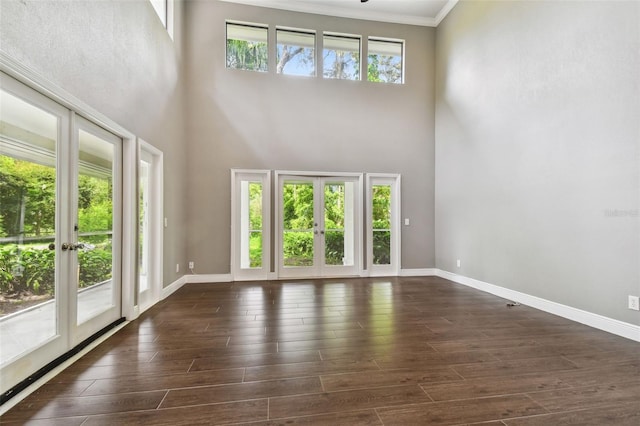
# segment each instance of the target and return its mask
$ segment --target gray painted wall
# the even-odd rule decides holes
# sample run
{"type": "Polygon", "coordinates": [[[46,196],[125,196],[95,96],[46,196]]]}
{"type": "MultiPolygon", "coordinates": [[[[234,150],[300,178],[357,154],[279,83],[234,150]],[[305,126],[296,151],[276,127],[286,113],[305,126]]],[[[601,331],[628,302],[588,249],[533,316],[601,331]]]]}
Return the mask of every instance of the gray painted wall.
{"type": "Polygon", "coordinates": [[[164,151],[165,179],[165,215],[170,221],[164,235],[164,284],[171,283],[186,271],[186,232],[185,155],[186,143],[183,131],[183,89],[181,66],[182,3],[177,2],[175,43],[171,39],[147,0],[110,2],[102,1],[59,1],[1,0],[0,5],[0,49],[119,124],[164,151]],[[175,263],[181,263],[181,274],[175,274],[175,263]]]}
{"type": "Polygon", "coordinates": [[[185,4],[188,90],[187,124],[188,146],[189,239],[188,258],[196,262],[196,273],[228,273],[230,269],[230,168],[241,168],[358,172],[390,172],[402,174],[402,216],[411,218],[411,226],[402,230],[402,268],[426,268],[434,266],[434,56],[435,30],[431,28],[387,24],[297,13],[211,1],[190,1],[185,4]],[[269,24],[272,50],[275,45],[275,25],[315,30],[319,34],[330,31],[362,35],[365,41],[369,35],[406,39],[406,85],[391,85],[275,75],[275,58],[269,74],[225,69],[225,19],[269,24]]]}
{"type": "Polygon", "coordinates": [[[640,2],[501,2],[463,1],[458,4],[437,30],[436,171],[436,267],[630,323],[640,324],[640,313],[627,310],[627,294],[640,294],[639,246],[640,82],[640,2]],[[461,260],[461,268],[456,268],[456,258],[461,260]]]}

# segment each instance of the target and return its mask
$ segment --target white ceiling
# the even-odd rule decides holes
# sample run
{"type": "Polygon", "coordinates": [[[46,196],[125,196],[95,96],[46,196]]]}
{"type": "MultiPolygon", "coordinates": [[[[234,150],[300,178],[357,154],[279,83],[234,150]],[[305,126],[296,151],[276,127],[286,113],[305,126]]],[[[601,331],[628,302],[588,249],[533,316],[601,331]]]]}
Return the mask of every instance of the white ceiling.
{"type": "Polygon", "coordinates": [[[434,27],[437,26],[440,22],[455,5],[459,0],[371,0],[362,4],[360,0],[222,0],[230,2],[309,13],[368,20],[434,27]]]}

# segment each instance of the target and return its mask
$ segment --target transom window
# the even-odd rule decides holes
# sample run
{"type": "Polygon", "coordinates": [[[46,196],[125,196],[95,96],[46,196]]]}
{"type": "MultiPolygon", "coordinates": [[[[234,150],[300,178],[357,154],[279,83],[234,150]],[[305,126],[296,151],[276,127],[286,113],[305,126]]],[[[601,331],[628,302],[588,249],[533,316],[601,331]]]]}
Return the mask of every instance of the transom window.
{"type": "Polygon", "coordinates": [[[268,72],[268,27],[250,24],[231,23],[227,22],[226,27],[226,64],[227,68],[264,72],[268,72]]]}
{"type": "Polygon", "coordinates": [[[368,66],[367,73],[368,81],[401,84],[403,83],[403,41],[394,41],[368,38],[368,66]]]}
{"type": "MultiPolygon", "coordinates": [[[[275,27],[275,61],[271,58],[271,65],[275,65],[277,74],[313,77],[320,74],[324,79],[347,80],[363,80],[366,71],[366,81],[383,83],[404,84],[404,40],[371,37],[367,38],[366,49],[362,48],[362,39],[360,35],[326,32],[322,33],[322,75],[317,71],[316,44],[316,31],[284,27],[275,27]],[[363,64],[363,55],[368,61],[363,64]]],[[[226,26],[226,68],[263,72],[268,72],[269,64],[269,25],[261,24],[227,21],[226,26]]]]}
{"type": "Polygon", "coordinates": [[[316,72],[315,67],[315,33],[310,31],[282,29],[276,29],[277,51],[277,63],[276,70],[278,74],[309,76],[315,76],[316,72]]]}
{"type": "Polygon", "coordinates": [[[324,78],[334,79],[355,80],[360,80],[360,61],[361,41],[360,37],[325,33],[323,37],[323,74],[324,78]]]}

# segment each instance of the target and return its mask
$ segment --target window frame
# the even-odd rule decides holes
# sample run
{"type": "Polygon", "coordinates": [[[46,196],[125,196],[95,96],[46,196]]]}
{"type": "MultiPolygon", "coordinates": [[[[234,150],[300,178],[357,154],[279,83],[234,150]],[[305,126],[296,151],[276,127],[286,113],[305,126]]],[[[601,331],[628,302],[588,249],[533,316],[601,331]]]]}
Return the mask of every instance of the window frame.
{"type": "Polygon", "coordinates": [[[402,39],[397,39],[381,37],[373,36],[367,36],[367,56],[366,60],[367,72],[367,77],[366,81],[372,83],[395,84],[401,85],[405,84],[406,55],[406,41],[402,39]],[[399,44],[401,49],[400,56],[401,73],[400,78],[400,82],[376,81],[369,80],[368,76],[369,58],[371,52],[369,46],[372,41],[378,43],[390,43],[399,44]]]}
{"type": "Polygon", "coordinates": [[[270,274],[272,261],[271,250],[271,170],[231,169],[231,269],[232,279],[236,281],[259,280],[267,280],[270,274]],[[240,215],[242,214],[241,185],[242,181],[260,182],[262,186],[262,263],[260,267],[242,268],[241,262],[242,256],[241,250],[242,246],[242,221],[240,215]]]}
{"type": "Polygon", "coordinates": [[[270,71],[270,33],[269,35],[270,28],[268,24],[255,23],[249,22],[230,20],[225,20],[225,38],[224,45],[225,59],[224,57],[225,68],[229,70],[234,70],[255,72],[264,74],[268,74],[270,71]],[[258,69],[253,69],[230,67],[228,61],[229,25],[240,27],[243,27],[257,29],[261,29],[266,31],[265,41],[266,47],[266,55],[265,68],[264,70],[258,69]]]}
{"type": "Polygon", "coordinates": [[[297,77],[309,77],[314,78],[318,76],[318,50],[317,31],[309,29],[304,29],[280,26],[276,26],[275,31],[275,52],[276,74],[279,75],[285,75],[297,77]],[[308,75],[300,74],[290,74],[283,72],[278,72],[279,54],[279,49],[278,34],[280,31],[303,35],[313,36],[313,73],[308,75]]]}
{"type": "Polygon", "coordinates": [[[401,174],[373,173],[368,173],[366,176],[366,230],[367,252],[367,269],[370,276],[398,276],[401,270],[401,234],[402,230],[401,225],[401,174]],[[378,185],[389,185],[391,188],[391,227],[390,256],[391,260],[390,264],[379,265],[373,264],[373,218],[372,191],[373,187],[378,185]]]}
{"type": "MultiPolygon", "coordinates": [[[[325,31],[322,34],[322,51],[320,54],[322,58],[322,79],[327,80],[357,81],[363,81],[362,75],[363,75],[362,69],[363,61],[363,36],[361,35],[344,33],[325,31]],[[358,58],[357,63],[358,69],[357,78],[353,78],[345,79],[347,78],[326,77],[325,74],[325,41],[327,37],[357,40],[358,42],[358,58]]],[[[329,49],[334,51],[337,49],[329,49]]]]}

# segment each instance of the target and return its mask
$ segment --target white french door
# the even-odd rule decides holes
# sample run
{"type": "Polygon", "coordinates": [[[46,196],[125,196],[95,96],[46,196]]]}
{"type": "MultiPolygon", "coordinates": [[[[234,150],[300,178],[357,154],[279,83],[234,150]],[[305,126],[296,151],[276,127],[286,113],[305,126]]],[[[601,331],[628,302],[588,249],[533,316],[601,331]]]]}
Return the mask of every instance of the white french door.
{"type": "Polygon", "coordinates": [[[0,306],[0,389],[3,393],[93,334],[121,317],[122,153],[122,140],[64,107],[5,74],[0,72],[0,185],[2,189],[0,204],[0,293],[5,298],[16,302],[0,306]]]}
{"type": "Polygon", "coordinates": [[[279,174],[277,178],[277,273],[280,278],[301,277],[352,276],[359,275],[361,267],[361,197],[362,175],[323,175],[279,174]]]}

